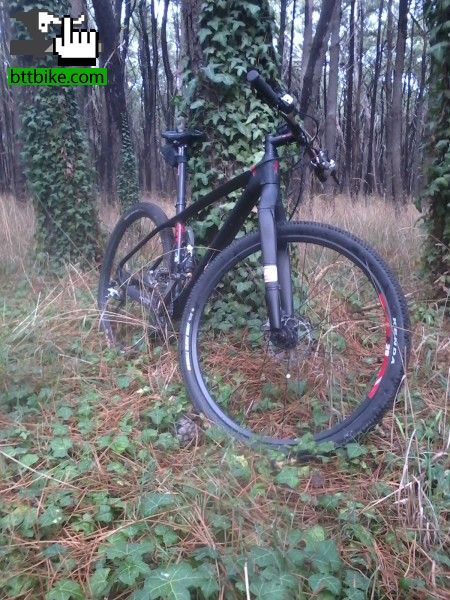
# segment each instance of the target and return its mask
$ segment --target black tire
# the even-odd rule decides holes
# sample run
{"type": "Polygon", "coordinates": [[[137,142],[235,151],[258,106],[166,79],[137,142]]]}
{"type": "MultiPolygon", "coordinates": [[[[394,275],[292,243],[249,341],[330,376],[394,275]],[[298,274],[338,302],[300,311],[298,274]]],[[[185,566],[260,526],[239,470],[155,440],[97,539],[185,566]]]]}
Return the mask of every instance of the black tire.
{"type": "MultiPolygon", "coordinates": [[[[100,312],[100,327],[105,332],[109,345],[118,347],[124,351],[128,351],[138,343],[129,343],[129,338],[139,330],[139,336],[142,329],[142,341],[148,341],[148,331],[156,329],[149,307],[144,307],[140,303],[129,298],[124,293],[122,303],[116,300],[117,306],[113,305],[114,300],[111,296],[111,289],[116,276],[115,271],[118,261],[126,255],[128,249],[151,230],[167,221],[168,217],[160,207],[151,203],[144,202],[135,204],[121,216],[109,239],[105,253],[100,274],[98,292],[98,305],[100,312]],[[136,311],[141,311],[141,318],[136,318],[136,311]],[[133,242],[128,240],[133,236],[133,242]]],[[[135,257],[140,257],[144,256],[144,260],[150,260],[150,256],[145,256],[145,252],[151,245],[152,259],[160,259],[160,267],[170,273],[174,240],[172,228],[162,229],[135,257]]],[[[139,268],[134,265],[129,270],[136,270],[134,274],[143,270],[142,259],[139,268]]],[[[142,286],[142,294],[148,294],[147,290],[142,286]]]]}
{"type": "MultiPolygon", "coordinates": [[[[319,424],[312,433],[315,440],[342,445],[373,427],[393,404],[404,377],[410,342],[410,328],[406,300],[395,277],[379,256],[356,237],[333,226],[311,222],[299,222],[279,226],[278,241],[304,248],[303,255],[295,254],[296,265],[300,266],[300,255],[304,266],[312,251],[312,266],[321,278],[306,276],[303,270],[301,282],[296,279],[302,298],[300,309],[306,314],[298,319],[305,332],[302,342],[306,351],[295,348],[300,357],[281,357],[267,342],[250,333],[250,324],[255,321],[251,306],[254,297],[265,298],[253,291],[234,304],[237,313],[233,316],[242,328],[225,334],[228,325],[226,304],[239,284],[230,284],[230,273],[242,274],[242,288],[253,288],[248,282],[252,279],[255,267],[243,268],[260,249],[259,233],[250,234],[235,241],[212,261],[194,287],[185,307],[180,332],[180,357],[182,374],[190,397],[196,409],[235,437],[243,441],[278,447],[288,447],[297,443],[302,432],[272,435],[278,425],[270,424],[270,435],[266,434],[267,424],[259,425],[261,418],[251,416],[263,403],[270,404],[263,396],[265,383],[258,398],[250,400],[248,409],[242,390],[251,388],[258,378],[250,372],[249,383],[243,381],[245,366],[253,361],[250,339],[253,335],[258,352],[270,357],[261,362],[261,380],[281,369],[280,364],[288,363],[288,378],[293,369],[314,371],[312,365],[318,356],[324,361],[329,354],[336,356],[337,351],[329,344],[326,336],[319,332],[318,341],[312,342],[314,325],[306,312],[320,316],[321,297],[333,292],[333,301],[329,300],[328,310],[355,348],[349,346],[340,352],[350,367],[359,360],[354,389],[360,390],[359,376],[368,388],[359,398],[352,395],[353,387],[344,387],[347,381],[353,382],[353,374],[347,376],[342,367],[346,362],[330,362],[331,367],[338,365],[338,375],[315,372],[313,385],[329,386],[328,397],[336,379],[342,381],[341,404],[347,403],[339,417],[330,412],[327,428],[319,424]],[[354,278],[358,302],[363,302],[370,292],[374,294],[375,303],[355,307],[355,294],[345,295],[354,278]],[[211,392],[226,389],[233,383],[228,399],[218,401],[211,392]],[[369,361],[373,358],[363,354],[366,344],[370,351],[382,352],[383,356],[376,355],[380,367],[369,361]],[[338,257],[327,269],[319,270],[323,255],[338,257]],[[239,419],[229,414],[235,403],[239,419]],[[253,420],[251,426],[241,422],[249,416],[253,420]],[[345,313],[339,313],[341,296],[345,313]],[[225,373],[231,373],[231,381],[225,381],[225,373]],[[340,279],[330,282],[331,273],[340,279]],[[229,370],[222,365],[231,360],[229,370]],[[227,340],[233,340],[227,353],[227,340]],[[217,357],[214,343],[217,338],[217,357]]],[[[274,424],[282,411],[284,415],[291,411],[304,410],[305,392],[286,408],[286,397],[291,398],[291,389],[282,390],[280,385],[280,395],[274,395],[274,424]]],[[[326,329],[326,335],[331,336],[333,321],[319,320],[317,327],[326,329]]],[[[312,388],[311,402],[321,398],[312,388]]],[[[308,375],[305,380],[305,386],[309,385],[308,375]]],[[[262,273],[254,277],[262,279],[262,273]]],[[[309,408],[312,415],[315,409],[309,408]]]]}

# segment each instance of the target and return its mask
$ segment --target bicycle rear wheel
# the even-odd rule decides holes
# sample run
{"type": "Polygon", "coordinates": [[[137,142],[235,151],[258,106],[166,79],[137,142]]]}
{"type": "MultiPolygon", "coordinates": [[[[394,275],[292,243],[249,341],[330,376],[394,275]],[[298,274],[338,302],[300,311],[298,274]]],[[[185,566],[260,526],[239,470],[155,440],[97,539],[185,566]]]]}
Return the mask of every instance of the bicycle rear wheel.
{"type": "Polygon", "coordinates": [[[143,246],[140,250],[122,265],[123,260],[131,250],[155,228],[165,222],[168,218],[162,209],[150,203],[137,203],[122,215],[111,235],[106,249],[99,280],[98,297],[98,305],[100,312],[100,326],[104,331],[110,345],[118,347],[124,351],[143,349],[151,337],[157,334],[165,333],[170,321],[168,309],[164,304],[164,292],[167,288],[170,277],[174,239],[172,229],[164,229],[143,246]]]}
{"type": "Polygon", "coordinates": [[[377,254],[354,236],[331,226],[304,222],[279,226],[278,235],[279,246],[288,245],[291,263],[294,309],[295,348],[286,349],[270,334],[265,303],[259,234],[252,234],[235,241],[210,264],[194,288],[186,305],[180,330],[180,356],[183,378],[195,407],[234,436],[245,441],[257,441],[274,446],[291,446],[305,433],[311,433],[317,441],[331,441],[340,445],[372,427],[392,404],[402,381],[409,349],[409,323],[405,298],[393,275],[377,254]]]}

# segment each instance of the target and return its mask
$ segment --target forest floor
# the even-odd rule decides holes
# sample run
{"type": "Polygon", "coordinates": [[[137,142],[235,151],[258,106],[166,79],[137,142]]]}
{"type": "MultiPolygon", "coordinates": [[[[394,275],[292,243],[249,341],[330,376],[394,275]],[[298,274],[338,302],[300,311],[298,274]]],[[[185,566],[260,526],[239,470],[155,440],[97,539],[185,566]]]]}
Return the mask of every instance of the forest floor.
{"type": "MultiPolygon", "coordinates": [[[[95,293],[98,272],[83,273],[72,265],[60,277],[41,276],[33,265],[30,249],[33,227],[33,211],[4,197],[0,202],[0,301],[0,598],[63,600],[118,598],[181,600],[210,598],[288,600],[299,598],[363,600],[368,599],[450,599],[449,521],[450,497],[449,433],[450,351],[449,329],[442,312],[432,301],[419,267],[423,240],[417,212],[412,206],[397,214],[380,200],[354,204],[341,197],[332,207],[319,198],[299,216],[339,224],[364,238],[385,257],[397,273],[407,294],[414,330],[411,362],[406,383],[394,408],[371,434],[330,456],[308,463],[274,466],[271,457],[227,440],[219,430],[208,429],[194,445],[180,449],[173,425],[189,405],[178,373],[175,346],[158,346],[131,361],[107,349],[98,329],[95,293]]],[[[108,228],[115,219],[110,210],[100,211],[108,228]]]]}

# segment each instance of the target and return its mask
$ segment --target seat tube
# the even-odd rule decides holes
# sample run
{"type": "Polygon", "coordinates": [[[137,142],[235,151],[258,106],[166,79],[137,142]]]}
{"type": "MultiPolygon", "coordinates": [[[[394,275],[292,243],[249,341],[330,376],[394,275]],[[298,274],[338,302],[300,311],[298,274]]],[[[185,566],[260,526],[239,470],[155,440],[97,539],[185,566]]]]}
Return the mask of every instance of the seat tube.
{"type": "MultiPolygon", "coordinates": [[[[187,147],[183,145],[178,147],[177,193],[176,210],[177,215],[181,213],[186,207],[186,197],[187,157],[187,147]]],[[[175,263],[179,264],[181,256],[181,247],[185,230],[185,224],[179,221],[175,226],[175,237],[176,247],[174,259],[175,263]]]]}

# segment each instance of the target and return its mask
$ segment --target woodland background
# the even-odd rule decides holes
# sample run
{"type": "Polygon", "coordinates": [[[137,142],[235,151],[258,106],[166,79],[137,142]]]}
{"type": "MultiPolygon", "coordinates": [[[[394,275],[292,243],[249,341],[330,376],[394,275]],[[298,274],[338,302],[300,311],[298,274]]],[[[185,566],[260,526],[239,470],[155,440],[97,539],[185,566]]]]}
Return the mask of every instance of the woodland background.
{"type": "MultiPolygon", "coordinates": [[[[103,599],[224,600],[448,600],[450,591],[449,470],[450,331],[448,313],[450,258],[450,0],[216,0],[0,0],[0,517],[0,599],[93,600],[103,599]],[[393,409],[370,435],[312,463],[286,464],[232,442],[216,429],[206,429],[194,445],[181,448],[173,426],[191,408],[178,374],[176,346],[162,344],[137,357],[124,357],[108,348],[98,330],[96,291],[104,242],[122,210],[143,195],[173,212],[175,178],[159,152],[161,130],[185,124],[206,129],[209,141],[190,158],[191,187],[194,198],[225,176],[254,164],[265,134],[278,120],[249,90],[244,76],[251,65],[295,95],[303,112],[318,118],[323,144],[337,160],[340,184],[314,182],[299,154],[284,157],[282,164],[292,172],[285,184],[285,201],[292,208],[300,200],[295,217],[334,223],[365,239],[390,264],[406,293],[412,324],[411,358],[405,384],[393,409]],[[110,84],[107,88],[8,88],[6,66],[40,66],[27,58],[12,60],[8,40],[24,33],[10,17],[11,11],[43,8],[57,14],[86,12],[105,44],[99,64],[109,68],[110,84]]],[[[203,223],[215,227],[223,212],[217,211],[203,223]]]]}
{"type": "MultiPolygon", "coordinates": [[[[302,113],[317,119],[324,146],[339,165],[339,186],[329,183],[322,188],[313,182],[304,159],[291,179],[288,196],[306,199],[316,193],[343,193],[354,200],[376,194],[399,208],[412,199],[418,200],[426,185],[425,166],[431,159],[425,143],[435,136],[426,126],[432,58],[438,66],[448,63],[445,18],[448,8],[445,2],[423,4],[421,0],[325,1],[244,2],[185,0],[75,0],[71,2],[15,0],[1,3],[1,46],[4,66],[15,64],[8,52],[11,35],[24,35],[20,25],[9,17],[16,11],[39,7],[58,13],[85,13],[99,31],[104,47],[99,64],[109,68],[110,85],[106,88],[85,88],[81,90],[8,89],[5,68],[0,75],[0,191],[22,199],[31,194],[38,212],[46,210],[43,239],[57,242],[58,234],[50,223],[59,221],[55,212],[84,211],[78,220],[78,232],[83,220],[91,229],[96,215],[86,206],[99,196],[106,202],[120,201],[124,207],[137,200],[140,192],[169,197],[174,191],[174,174],[160,156],[161,131],[178,126],[203,126],[209,139],[191,160],[193,193],[204,191],[224,175],[253,163],[265,132],[273,128],[274,119],[269,110],[253,98],[244,78],[249,66],[257,66],[265,77],[290,90],[297,99],[302,113]],[[72,158],[79,165],[56,176],[58,164],[71,136],[78,147],[72,158]],[[49,130],[58,131],[61,147],[47,145],[49,130]],[[80,189],[86,198],[80,201],[75,187],[68,193],[78,168],[80,189]],[[53,171],[53,183],[42,184],[42,176],[53,171]],[[433,31],[433,19],[444,26],[441,32],[433,31]],[[59,108],[67,106],[65,122],[59,108]],[[84,164],[94,167],[90,173],[84,164]]],[[[442,243],[448,242],[448,220],[433,214],[432,236],[442,243]]],[[[70,252],[75,256],[78,236],[75,230],[70,232],[74,246],[70,252]]],[[[92,255],[96,241],[90,245],[77,253],[92,255]]],[[[71,255],[68,248],[60,248],[61,259],[71,255]]],[[[307,116],[304,123],[314,132],[314,122],[307,116]]],[[[26,58],[15,63],[29,66],[34,62],[26,58]]],[[[435,270],[445,271],[441,256],[435,270]]],[[[445,155],[445,134],[440,156],[445,155]]],[[[444,188],[449,186],[444,172],[444,188]]]]}

